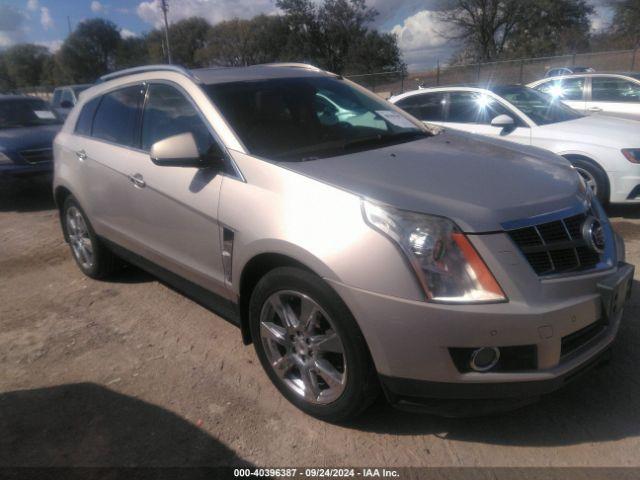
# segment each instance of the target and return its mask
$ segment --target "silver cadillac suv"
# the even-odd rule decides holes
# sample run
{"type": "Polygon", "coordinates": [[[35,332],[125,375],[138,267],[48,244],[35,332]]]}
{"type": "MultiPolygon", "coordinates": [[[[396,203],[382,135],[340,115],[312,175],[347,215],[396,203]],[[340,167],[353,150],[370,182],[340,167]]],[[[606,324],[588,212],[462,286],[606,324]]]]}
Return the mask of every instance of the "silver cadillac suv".
{"type": "Polygon", "coordinates": [[[623,305],[632,287],[633,267],[624,263],[624,244],[613,232],[605,213],[568,162],[546,151],[427,126],[377,96],[339,76],[299,63],[187,71],[170,65],[142,67],[107,75],[83,94],[56,139],[54,189],[64,234],[79,268],[91,278],[104,278],[125,261],[144,268],[239,327],[245,344],[253,343],[264,370],[281,393],[304,412],[328,421],[343,421],[363,411],[382,391],[393,405],[451,415],[472,414],[521,405],[557,388],[604,360],[619,329],[623,305]]]}

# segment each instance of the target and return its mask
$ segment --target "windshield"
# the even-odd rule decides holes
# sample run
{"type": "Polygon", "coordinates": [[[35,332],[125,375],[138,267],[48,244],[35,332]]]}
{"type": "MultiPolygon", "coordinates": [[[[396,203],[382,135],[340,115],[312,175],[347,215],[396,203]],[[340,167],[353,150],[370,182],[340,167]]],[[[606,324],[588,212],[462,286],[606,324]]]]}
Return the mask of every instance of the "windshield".
{"type": "Polygon", "coordinates": [[[54,114],[49,105],[42,100],[33,98],[35,99],[16,99],[0,100],[0,129],[27,127],[58,124],[62,123],[60,119],[54,114]]]}
{"type": "Polygon", "coordinates": [[[396,111],[390,104],[372,95],[367,95],[340,79],[323,77],[301,77],[215,84],[206,87],[207,92],[250,152],[255,155],[282,161],[304,161],[350,153],[408,141],[429,135],[426,128],[396,111]]]}
{"type": "Polygon", "coordinates": [[[538,125],[547,125],[582,118],[581,114],[566,105],[559,100],[551,96],[529,88],[521,86],[505,86],[492,88],[492,91],[505,99],[527,115],[532,121],[538,125]]]}

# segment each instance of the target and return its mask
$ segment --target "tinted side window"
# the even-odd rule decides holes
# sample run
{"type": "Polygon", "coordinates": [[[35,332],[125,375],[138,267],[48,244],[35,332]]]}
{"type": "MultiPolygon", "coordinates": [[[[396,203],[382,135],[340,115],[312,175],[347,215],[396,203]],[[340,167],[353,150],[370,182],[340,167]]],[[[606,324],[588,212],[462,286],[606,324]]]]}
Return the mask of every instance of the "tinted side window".
{"type": "Polygon", "coordinates": [[[443,121],[444,119],[443,111],[444,101],[444,94],[440,93],[432,93],[428,94],[419,94],[408,97],[401,100],[397,103],[398,106],[417,118],[424,121],[443,121]]]}
{"type": "Polygon", "coordinates": [[[143,86],[137,85],[114,91],[103,96],[94,118],[92,134],[94,137],[125,146],[137,147],[136,137],[139,114],[143,96],[143,86]]]}
{"type": "Polygon", "coordinates": [[[470,92],[453,92],[449,94],[447,122],[459,123],[490,124],[493,119],[500,115],[508,115],[517,120],[513,114],[499,103],[489,96],[480,93],[470,92]]]}
{"type": "Polygon", "coordinates": [[[585,82],[585,77],[580,77],[578,78],[573,78],[556,81],[552,81],[544,83],[536,87],[536,90],[564,100],[577,101],[583,100],[583,94],[585,82]]]}
{"type": "Polygon", "coordinates": [[[147,99],[143,115],[142,128],[142,149],[148,151],[154,143],[172,136],[189,132],[193,134],[201,155],[205,155],[213,149],[219,148],[204,122],[191,102],[179,91],[175,88],[164,84],[153,84],[148,87],[147,99]]]}
{"type": "Polygon", "coordinates": [[[640,85],[631,82],[623,79],[602,77],[592,77],[592,101],[615,102],[640,102],[640,85]]]}
{"type": "Polygon", "coordinates": [[[100,97],[92,99],[83,106],[78,118],[75,129],[75,133],[82,135],[89,136],[91,135],[91,132],[94,115],[97,107],[100,102],[100,97]]]}

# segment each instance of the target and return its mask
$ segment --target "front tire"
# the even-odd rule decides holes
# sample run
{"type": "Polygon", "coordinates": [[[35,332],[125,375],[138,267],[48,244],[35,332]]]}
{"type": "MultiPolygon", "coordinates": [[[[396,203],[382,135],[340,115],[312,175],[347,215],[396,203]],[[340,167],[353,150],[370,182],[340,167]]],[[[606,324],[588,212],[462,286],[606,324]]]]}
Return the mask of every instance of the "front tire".
{"type": "Polygon", "coordinates": [[[100,242],[83,210],[73,196],[69,196],[64,202],[62,212],[66,238],[69,244],[73,258],[82,272],[89,277],[95,279],[102,279],[108,276],[116,270],[117,260],[112,252],[100,242]]]}
{"type": "Polygon", "coordinates": [[[322,420],[333,422],[343,422],[353,418],[366,409],[376,398],[379,391],[379,385],[364,338],[351,314],[340,298],[322,279],[311,273],[298,268],[282,267],[271,271],[258,282],[251,296],[249,309],[251,334],[258,358],[272,382],[289,401],[306,413],[322,420]]]}

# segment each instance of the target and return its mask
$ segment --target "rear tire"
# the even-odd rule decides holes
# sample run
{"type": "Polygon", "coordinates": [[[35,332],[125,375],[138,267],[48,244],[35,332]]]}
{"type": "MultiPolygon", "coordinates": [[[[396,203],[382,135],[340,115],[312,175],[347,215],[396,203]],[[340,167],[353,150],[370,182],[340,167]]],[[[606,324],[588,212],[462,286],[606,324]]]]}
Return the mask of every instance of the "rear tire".
{"type": "Polygon", "coordinates": [[[595,161],[581,157],[576,157],[568,156],[567,158],[586,182],[588,187],[590,187],[602,205],[605,205],[609,203],[610,195],[610,188],[608,178],[606,173],[595,161]]]}
{"type": "Polygon", "coordinates": [[[305,413],[327,422],[343,422],[354,418],[375,401],[379,392],[379,383],[365,340],[353,317],[338,295],[322,279],[307,271],[298,268],[282,267],[271,271],[258,282],[251,296],[249,308],[251,334],[257,355],[268,376],[284,397],[305,413]]]}
{"type": "Polygon", "coordinates": [[[73,258],[82,272],[89,277],[95,279],[101,279],[105,278],[114,272],[119,264],[117,257],[99,240],[85,213],[73,196],[69,195],[64,202],[62,210],[62,220],[64,224],[66,238],[69,244],[73,258]]]}

